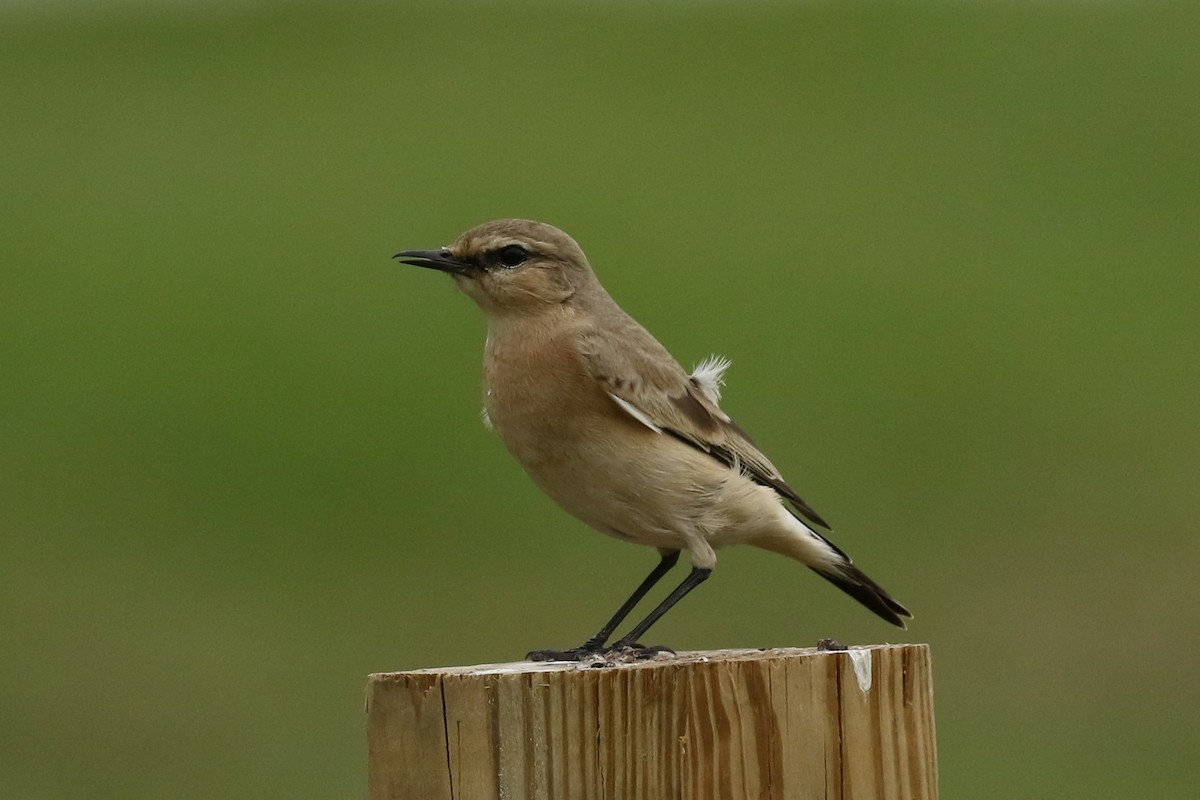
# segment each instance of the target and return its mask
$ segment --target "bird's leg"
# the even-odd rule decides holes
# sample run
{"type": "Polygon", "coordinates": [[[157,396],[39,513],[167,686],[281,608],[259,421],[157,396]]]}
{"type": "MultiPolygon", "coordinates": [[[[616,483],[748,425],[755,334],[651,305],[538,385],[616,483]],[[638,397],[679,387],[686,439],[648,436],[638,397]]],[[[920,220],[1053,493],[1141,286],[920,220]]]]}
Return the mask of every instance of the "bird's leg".
{"type": "Polygon", "coordinates": [[[528,653],[527,658],[534,661],[576,661],[601,652],[614,631],[653,586],[678,562],[680,550],[666,550],[661,552],[661,560],[612,617],[597,633],[581,646],[564,651],[548,650],[539,650],[528,653]]]}
{"type": "Polygon", "coordinates": [[[662,553],[661,560],[601,630],[583,645],[598,650],[602,649],[615,630],[647,593],[668,572],[677,564],[680,554],[680,550],[670,550],[662,553]]]}
{"type": "Polygon", "coordinates": [[[648,629],[683,597],[710,576],[713,569],[694,567],[691,572],[654,610],[623,637],[607,649],[612,650],[628,649],[643,657],[647,657],[670,648],[662,647],[646,647],[636,642],[648,629]]]}

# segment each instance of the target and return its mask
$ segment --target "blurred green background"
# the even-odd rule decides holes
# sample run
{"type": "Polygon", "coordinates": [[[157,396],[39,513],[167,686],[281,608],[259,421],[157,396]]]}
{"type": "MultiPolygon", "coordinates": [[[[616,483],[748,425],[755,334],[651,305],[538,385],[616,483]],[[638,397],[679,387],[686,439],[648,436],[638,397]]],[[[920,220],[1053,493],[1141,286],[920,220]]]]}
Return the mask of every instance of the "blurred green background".
{"type": "Polygon", "coordinates": [[[796,564],[753,550],[723,550],[717,576],[658,625],[655,639],[683,648],[913,640],[932,644],[944,797],[1185,797],[1197,786],[1200,620],[1197,562],[1200,359],[1200,8],[1194,3],[1053,2],[432,4],[426,6],[59,3],[10,5],[0,16],[0,793],[5,798],[355,798],[365,795],[364,678],[373,671],[516,659],[530,648],[573,645],[594,631],[653,563],[653,553],[594,534],[543,499],[478,420],[482,315],[444,276],[391,263],[395,250],[443,245],[468,226],[503,215],[546,219],[576,236],[615,297],[688,365],[715,351],[733,358],[725,404],[836,530],[835,540],[917,613],[909,633],[894,631],[796,564]]]}

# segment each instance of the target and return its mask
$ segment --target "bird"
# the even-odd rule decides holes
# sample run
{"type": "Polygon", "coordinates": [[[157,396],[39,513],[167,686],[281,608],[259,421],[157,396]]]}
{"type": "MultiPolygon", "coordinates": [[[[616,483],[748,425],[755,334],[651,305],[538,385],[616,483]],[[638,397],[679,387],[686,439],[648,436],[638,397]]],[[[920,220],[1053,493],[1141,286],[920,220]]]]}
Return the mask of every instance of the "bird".
{"type": "Polygon", "coordinates": [[[660,560],[608,622],[593,636],[575,648],[534,650],[526,657],[538,661],[578,661],[620,653],[648,659],[671,648],[644,645],[639,641],[664,614],[714,572],[717,548],[745,544],[796,559],[889,623],[904,628],[912,613],[863,572],[828,537],[830,526],[785,480],[779,470],[719,405],[729,360],[714,355],[687,372],[652,334],[625,312],[602,286],[580,246],[565,232],[545,222],[504,218],[473,227],[444,248],[404,251],[393,256],[405,264],[445,272],[483,311],[488,325],[483,360],[484,418],[534,483],[564,510],[605,535],[656,549],[660,560]],[[692,570],[665,598],[623,636],[610,642],[616,631],[645,595],[676,565],[682,551],[688,550],[692,570]]]}

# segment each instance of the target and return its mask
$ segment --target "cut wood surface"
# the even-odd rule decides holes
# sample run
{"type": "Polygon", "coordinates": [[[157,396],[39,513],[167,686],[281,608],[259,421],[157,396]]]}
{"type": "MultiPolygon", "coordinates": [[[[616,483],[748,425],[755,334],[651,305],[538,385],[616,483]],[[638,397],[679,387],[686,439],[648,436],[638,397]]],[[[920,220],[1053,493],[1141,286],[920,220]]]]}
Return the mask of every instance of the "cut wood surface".
{"type": "Polygon", "coordinates": [[[937,798],[937,771],[929,651],[927,645],[875,645],[834,652],[805,648],[687,652],[643,662],[604,665],[521,662],[370,675],[367,698],[370,797],[374,800],[602,800],[857,798],[937,798]]]}

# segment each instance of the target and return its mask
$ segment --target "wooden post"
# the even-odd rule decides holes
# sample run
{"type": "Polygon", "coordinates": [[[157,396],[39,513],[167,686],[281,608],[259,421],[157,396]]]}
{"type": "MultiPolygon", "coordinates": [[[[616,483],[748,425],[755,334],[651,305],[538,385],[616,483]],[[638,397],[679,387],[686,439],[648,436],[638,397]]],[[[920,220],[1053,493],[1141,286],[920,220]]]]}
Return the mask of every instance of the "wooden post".
{"type": "Polygon", "coordinates": [[[937,774],[929,651],[928,645],[875,645],[836,652],[811,649],[737,650],[682,653],[645,662],[595,667],[573,664],[524,662],[370,675],[367,698],[370,798],[374,800],[741,800],[937,798],[937,774]]]}

